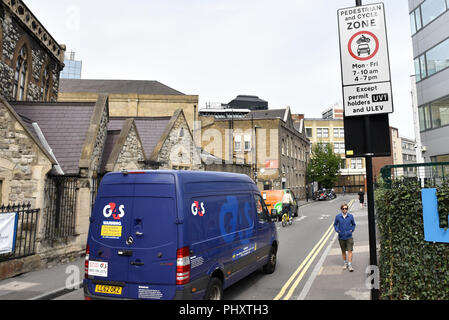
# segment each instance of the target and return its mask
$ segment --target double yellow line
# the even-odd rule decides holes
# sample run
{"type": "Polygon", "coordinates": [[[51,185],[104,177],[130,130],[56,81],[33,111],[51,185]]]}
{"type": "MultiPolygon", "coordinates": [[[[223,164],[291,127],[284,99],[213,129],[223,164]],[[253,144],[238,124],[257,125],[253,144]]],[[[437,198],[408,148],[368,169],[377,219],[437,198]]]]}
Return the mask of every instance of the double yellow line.
{"type": "MultiPolygon", "coordinates": [[[[325,244],[333,233],[333,223],[314,247],[306,258],[292,275],[282,288],[274,300],[280,300],[281,298],[284,300],[289,300],[293,294],[300,282],[320,251],[321,251],[325,244]],[[286,295],[286,290],[290,287],[290,288],[286,295]],[[290,286],[295,279],[295,281],[291,287],[290,286]]],[[[356,199],[354,199],[349,202],[348,206],[350,209],[356,199]]]]}
{"type": "Polygon", "coordinates": [[[333,232],[333,224],[332,224],[315,246],[306,258],[292,275],[282,288],[278,294],[274,299],[275,300],[289,300],[310,266],[313,262],[318,254],[326,243],[333,232]],[[295,280],[295,281],[290,288],[290,284],[295,280]],[[287,294],[285,294],[289,287],[287,294]]]}

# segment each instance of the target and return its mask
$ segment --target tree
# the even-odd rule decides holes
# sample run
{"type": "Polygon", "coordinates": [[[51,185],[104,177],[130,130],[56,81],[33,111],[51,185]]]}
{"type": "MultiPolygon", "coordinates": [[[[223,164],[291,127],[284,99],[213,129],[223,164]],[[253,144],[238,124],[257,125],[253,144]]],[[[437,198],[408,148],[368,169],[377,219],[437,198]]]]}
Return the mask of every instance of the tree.
{"type": "Polygon", "coordinates": [[[337,183],[341,161],[341,157],[333,152],[333,145],[326,143],[317,143],[312,149],[311,159],[308,165],[307,170],[307,178],[309,182],[314,181],[318,182],[321,187],[327,188],[331,188],[337,183]]]}

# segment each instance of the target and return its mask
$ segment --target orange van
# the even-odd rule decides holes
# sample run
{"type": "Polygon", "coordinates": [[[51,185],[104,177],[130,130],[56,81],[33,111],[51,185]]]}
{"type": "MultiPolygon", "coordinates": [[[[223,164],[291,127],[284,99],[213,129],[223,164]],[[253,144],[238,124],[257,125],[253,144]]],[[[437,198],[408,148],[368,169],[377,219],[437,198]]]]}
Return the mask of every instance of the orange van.
{"type": "Polygon", "coordinates": [[[282,199],[287,190],[290,190],[290,193],[293,199],[294,204],[292,206],[292,216],[298,216],[298,211],[297,200],[292,190],[288,189],[284,189],[282,190],[267,190],[261,191],[264,201],[268,208],[269,213],[272,209],[276,209],[278,213],[278,218],[279,220],[282,216],[282,199]]]}

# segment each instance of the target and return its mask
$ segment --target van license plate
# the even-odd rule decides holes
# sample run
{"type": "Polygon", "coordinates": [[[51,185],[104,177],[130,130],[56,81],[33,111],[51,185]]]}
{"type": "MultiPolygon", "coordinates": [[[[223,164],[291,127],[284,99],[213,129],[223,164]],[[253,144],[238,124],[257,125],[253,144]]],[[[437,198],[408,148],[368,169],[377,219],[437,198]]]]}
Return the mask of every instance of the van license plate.
{"type": "Polygon", "coordinates": [[[122,293],[122,287],[117,286],[101,285],[96,285],[95,290],[96,293],[100,293],[116,295],[121,295],[122,293]]]}

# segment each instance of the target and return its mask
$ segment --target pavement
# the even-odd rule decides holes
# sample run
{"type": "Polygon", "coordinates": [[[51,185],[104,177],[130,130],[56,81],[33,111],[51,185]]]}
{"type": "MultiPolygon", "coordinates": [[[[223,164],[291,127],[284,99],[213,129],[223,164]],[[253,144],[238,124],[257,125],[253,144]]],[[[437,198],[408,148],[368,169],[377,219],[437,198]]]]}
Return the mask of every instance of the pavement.
{"type": "Polygon", "coordinates": [[[352,264],[355,271],[351,272],[342,268],[344,263],[342,257],[337,234],[333,234],[329,243],[325,245],[325,249],[313,270],[302,291],[297,300],[371,300],[371,287],[365,283],[367,278],[367,269],[370,265],[368,222],[367,207],[361,208],[358,200],[353,202],[350,208],[350,212],[355,218],[356,228],[353,234],[354,242],[353,260],[352,264]]]}
{"type": "MultiPolygon", "coordinates": [[[[356,223],[356,229],[354,233],[354,252],[353,261],[354,273],[342,269],[343,263],[337,235],[332,234],[319,256],[319,259],[306,282],[297,300],[370,300],[370,289],[365,285],[366,277],[365,271],[369,264],[369,252],[368,229],[367,209],[359,207],[358,201],[354,201],[350,211],[354,216],[356,223]]],[[[81,288],[84,275],[84,257],[72,262],[56,266],[52,268],[39,270],[23,274],[0,282],[0,300],[50,300],[62,295],[67,294],[81,288]]],[[[301,201],[300,206],[310,203],[301,201]]]]}
{"type": "Polygon", "coordinates": [[[58,265],[54,267],[46,269],[42,269],[26,273],[6,280],[0,281],[0,300],[51,300],[53,298],[80,288],[84,277],[84,258],[80,258],[72,262],[58,265]]]}

